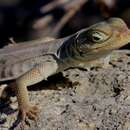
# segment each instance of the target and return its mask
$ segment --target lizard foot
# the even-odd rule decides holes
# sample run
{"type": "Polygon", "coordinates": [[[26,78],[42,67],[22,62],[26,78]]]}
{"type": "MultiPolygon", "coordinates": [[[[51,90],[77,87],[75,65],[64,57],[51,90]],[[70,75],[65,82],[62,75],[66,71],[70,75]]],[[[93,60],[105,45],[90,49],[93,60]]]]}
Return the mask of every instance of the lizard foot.
{"type": "Polygon", "coordinates": [[[39,111],[39,109],[35,106],[27,106],[23,108],[23,106],[19,111],[19,116],[21,120],[25,121],[27,117],[28,118],[32,120],[36,121],[39,111]]]}
{"type": "Polygon", "coordinates": [[[21,107],[19,110],[19,115],[18,116],[20,120],[20,122],[18,126],[18,128],[23,129],[24,129],[25,125],[26,123],[26,125],[30,125],[30,124],[28,120],[29,119],[34,120],[36,122],[38,117],[39,109],[35,106],[29,106],[31,105],[24,107],[25,108],[21,107]]]}

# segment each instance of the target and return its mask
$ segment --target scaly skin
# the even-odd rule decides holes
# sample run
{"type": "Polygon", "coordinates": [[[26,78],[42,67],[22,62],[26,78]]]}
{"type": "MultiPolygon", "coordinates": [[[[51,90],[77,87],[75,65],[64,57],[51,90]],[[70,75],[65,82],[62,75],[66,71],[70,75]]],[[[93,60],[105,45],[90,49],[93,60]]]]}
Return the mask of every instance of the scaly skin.
{"type": "Polygon", "coordinates": [[[27,116],[32,119],[35,119],[37,115],[38,111],[37,107],[30,104],[28,96],[27,86],[29,86],[39,82],[45,79],[49,76],[58,72],[63,71],[67,68],[79,65],[81,63],[85,63],[87,64],[105,56],[109,54],[112,50],[117,49],[127,44],[130,40],[130,32],[123,20],[116,18],[112,18],[108,20],[103,22],[102,22],[81,30],[78,32],[70,36],[61,39],[53,40],[49,42],[43,42],[42,40],[32,41],[32,43],[26,44],[26,42],[21,44],[5,47],[0,50],[0,82],[10,80],[14,83],[14,87],[16,94],[18,102],[19,114],[23,122],[27,116]]]}

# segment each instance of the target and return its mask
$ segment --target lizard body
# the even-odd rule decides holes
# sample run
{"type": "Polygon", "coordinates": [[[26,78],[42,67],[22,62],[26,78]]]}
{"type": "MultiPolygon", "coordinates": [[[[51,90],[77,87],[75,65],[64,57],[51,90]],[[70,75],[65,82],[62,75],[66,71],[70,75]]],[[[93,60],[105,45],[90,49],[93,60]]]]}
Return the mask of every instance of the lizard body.
{"type": "Polygon", "coordinates": [[[58,72],[64,71],[66,68],[70,67],[77,66],[81,63],[88,63],[90,62],[106,56],[113,50],[121,47],[127,44],[130,40],[130,32],[124,21],[118,18],[112,18],[106,21],[98,23],[87,28],[83,29],[72,35],[67,37],[46,42],[40,42],[42,41],[30,43],[28,44],[24,43],[17,45],[6,47],[0,50],[0,80],[1,82],[9,80],[13,81],[13,86],[15,89],[19,107],[19,112],[22,120],[25,120],[26,116],[35,119],[38,111],[36,106],[32,106],[29,101],[27,88],[25,87],[32,85],[41,81],[45,79],[49,76],[58,72]]]}

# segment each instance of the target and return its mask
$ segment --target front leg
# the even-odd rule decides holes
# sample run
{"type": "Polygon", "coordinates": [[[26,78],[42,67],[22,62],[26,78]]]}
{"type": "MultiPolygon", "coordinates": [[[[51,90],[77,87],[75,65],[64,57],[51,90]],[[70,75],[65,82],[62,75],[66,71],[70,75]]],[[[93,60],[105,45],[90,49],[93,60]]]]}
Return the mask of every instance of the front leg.
{"type": "Polygon", "coordinates": [[[18,102],[19,114],[20,117],[23,122],[26,118],[27,117],[31,119],[36,120],[36,119],[38,112],[38,108],[35,106],[31,105],[31,102],[30,104],[28,95],[27,86],[29,86],[37,83],[45,79],[49,76],[55,73],[56,73],[56,72],[58,68],[57,62],[55,61],[47,61],[45,62],[40,64],[35,67],[31,70],[20,77],[16,80],[16,94],[18,102]]]}

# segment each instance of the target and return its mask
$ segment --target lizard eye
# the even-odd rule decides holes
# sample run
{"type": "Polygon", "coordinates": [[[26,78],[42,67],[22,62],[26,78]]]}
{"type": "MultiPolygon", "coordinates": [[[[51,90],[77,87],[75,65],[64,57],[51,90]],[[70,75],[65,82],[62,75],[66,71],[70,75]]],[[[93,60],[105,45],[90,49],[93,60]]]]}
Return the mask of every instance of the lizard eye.
{"type": "Polygon", "coordinates": [[[107,40],[109,37],[108,35],[100,31],[96,30],[87,30],[89,31],[80,32],[82,33],[78,34],[76,38],[77,42],[78,43],[82,44],[86,44],[87,42],[87,45],[91,43],[93,44],[94,43],[101,43],[107,40]]]}
{"type": "Polygon", "coordinates": [[[108,37],[105,33],[96,31],[92,31],[90,35],[89,34],[89,39],[92,43],[93,42],[97,43],[102,42],[108,39],[108,37]]]}

